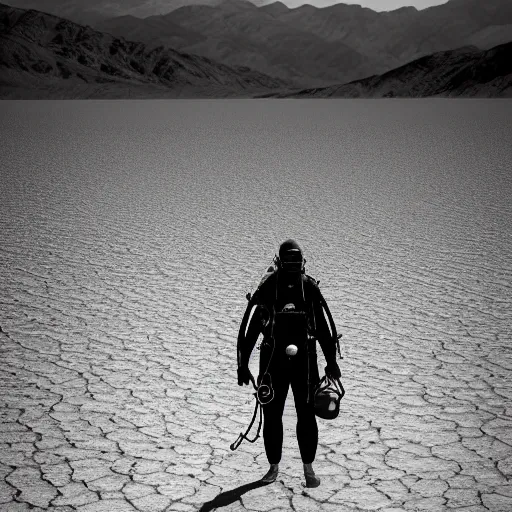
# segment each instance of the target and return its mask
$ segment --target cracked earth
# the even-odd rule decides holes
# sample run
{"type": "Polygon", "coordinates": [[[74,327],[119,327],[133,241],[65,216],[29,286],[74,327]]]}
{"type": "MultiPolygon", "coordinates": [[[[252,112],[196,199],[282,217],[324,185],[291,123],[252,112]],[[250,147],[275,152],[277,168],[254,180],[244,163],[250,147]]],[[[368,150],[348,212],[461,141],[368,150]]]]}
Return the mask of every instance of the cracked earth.
{"type": "MultiPolygon", "coordinates": [[[[1,124],[3,169],[0,262],[0,511],[51,510],[62,512],[257,511],[510,512],[512,508],[512,299],[512,219],[509,145],[500,146],[490,124],[460,130],[454,143],[444,124],[413,152],[418,175],[408,181],[412,164],[393,152],[395,139],[417,128],[414,119],[402,114],[406,128],[372,131],[372,123],[360,124],[377,142],[365,153],[355,140],[359,174],[348,174],[342,184],[328,178],[320,185],[308,174],[292,185],[292,196],[313,202],[318,219],[304,232],[302,209],[280,194],[276,176],[263,170],[278,168],[279,155],[263,154],[258,148],[284,138],[279,125],[262,119],[241,136],[236,121],[220,133],[203,120],[199,128],[182,105],[173,104],[174,131],[168,132],[169,117],[157,117],[163,103],[146,102],[147,119],[135,105],[122,115],[112,106],[99,126],[100,103],[70,102],[59,111],[49,102],[4,104],[1,124]],[[245,306],[245,293],[252,290],[274,254],[278,241],[294,235],[304,247],[310,273],[318,279],[343,336],[341,366],[346,394],[337,420],[319,420],[319,448],[314,466],[323,483],[316,489],[305,489],[295,433],[295,414],[290,392],[284,415],[285,445],[278,481],[265,487],[255,483],[268,469],[261,439],[231,452],[229,446],[252,418],[253,400],[250,389],[236,386],[236,334],[245,306]],[[285,206],[291,210],[276,219],[273,233],[266,231],[268,214],[285,206]],[[466,189],[456,189],[458,168],[465,170],[466,189]],[[394,165],[373,174],[372,162],[389,162],[394,165]],[[454,174],[435,175],[432,160],[454,174]],[[486,170],[467,171],[478,157],[486,170]],[[261,209],[261,187],[272,205],[261,209]],[[263,169],[261,179],[253,180],[254,169],[263,169]],[[434,159],[429,144],[439,149],[434,159]]],[[[356,161],[327,143],[339,120],[318,107],[328,128],[311,140],[295,134],[295,153],[282,141],[285,155],[299,154],[304,166],[353,168],[356,161]]],[[[415,106],[428,118],[431,106],[421,103],[415,106]]],[[[502,107],[494,103],[494,119],[498,125],[502,107]]],[[[208,115],[223,119],[212,102],[208,115]]],[[[242,111],[228,114],[238,121],[242,111]]],[[[250,363],[257,366],[257,351],[250,363]]]]}

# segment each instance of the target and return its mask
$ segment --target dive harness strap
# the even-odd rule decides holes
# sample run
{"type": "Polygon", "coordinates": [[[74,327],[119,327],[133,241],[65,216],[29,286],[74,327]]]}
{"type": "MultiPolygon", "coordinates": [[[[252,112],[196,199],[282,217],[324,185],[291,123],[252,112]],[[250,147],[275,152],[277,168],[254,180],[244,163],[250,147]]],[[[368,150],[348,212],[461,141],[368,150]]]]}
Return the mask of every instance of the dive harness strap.
{"type": "Polygon", "coordinates": [[[260,433],[262,422],[262,407],[260,402],[258,398],[258,389],[254,380],[254,378],[251,374],[251,381],[256,392],[253,394],[255,397],[256,403],[252,419],[245,433],[240,433],[236,441],[230,445],[230,449],[233,451],[237,449],[243,441],[243,440],[247,440],[248,442],[253,443],[260,437],[260,433]],[[248,435],[255,421],[258,411],[259,408],[259,422],[257,431],[255,436],[253,439],[249,439],[248,435]]]}

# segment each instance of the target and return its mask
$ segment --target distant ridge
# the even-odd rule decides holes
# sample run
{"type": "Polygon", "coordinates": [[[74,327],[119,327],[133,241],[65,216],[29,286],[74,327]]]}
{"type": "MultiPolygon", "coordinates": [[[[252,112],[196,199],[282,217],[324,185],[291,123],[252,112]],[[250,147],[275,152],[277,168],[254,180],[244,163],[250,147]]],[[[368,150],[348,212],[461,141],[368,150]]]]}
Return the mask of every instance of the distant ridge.
{"type": "Polygon", "coordinates": [[[152,16],[144,19],[140,19],[130,15],[124,15],[124,16],[112,18],[94,24],[94,28],[99,31],[109,33],[130,40],[146,43],[149,49],[158,46],[163,46],[173,48],[178,48],[195,44],[206,40],[206,37],[194,31],[182,27],[165,16],[152,16]],[[146,36],[149,32],[152,36],[150,40],[146,36]]]}
{"type": "MultiPolygon", "coordinates": [[[[179,50],[206,56],[229,65],[245,65],[269,75],[291,81],[300,86],[323,85],[365,77],[375,72],[376,66],[373,57],[368,57],[344,42],[327,40],[320,34],[314,32],[294,21],[290,22],[242,0],[230,0],[215,6],[195,5],[179,8],[166,15],[165,18],[186,29],[205,36],[204,41],[179,47],[179,50]]],[[[143,41],[147,44],[154,44],[152,33],[146,33],[143,41]]],[[[116,35],[124,35],[120,32],[116,35]]]]}
{"type": "Polygon", "coordinates": [[[67,97],[71,98],[94,97],[209,97],[252,96],[257,93],[287,86],[287,82],[268,76],[245,67],[230,67],[200,56],[191,55],[160,47],[149,49],[142,43],[126,41],[58,17],[32,10],[27,11],[0,4],[0,97],[42,97],[67,97]]]}
{"type": "Polygon", "coordinates": [[[507,43],[483,52],[474,47],[466,47],[450,51],[441,52],[419,59],[379,76],[375,76],[345,84],[320,88],[312,88],[283,94],[265,95],[284,98],[396,98],[439,97],[491,97],[512,98],[512,43],[507,43]]]}
{"type": "Polygon", "coordinates": [[[278,16],[290,10],[285,4],[279,1],[278,1],[271,3],[263,5],[265,6],[260,7],[261,10],[273,16],[278,16]]]}
{"type": "MultiPolygon", "coordinates": [[[[322,8],[307,4],[290,10],[282,0],[258,6],[248,0],[192,0],[204,4],[180,5],[185,0],[170,0],[165,4],[168,12],[140,18],[133,15],[135,7],[128,1],[124,8],[131,18],[119,17],[94,21],[91,25],[98,30],[108,32],[118,37],[140,41],[151,47],[162,45],[187,53],[202,55],[231,66],[247,66],[269,75],[292,81],[299,87],[318,87],[342,83],[380,74],[432,53],[473,45],[483,50],[512,41],[512,0],[474,0],[452,1],[422,10],[411,7],[404,7],[386,12],[378,12],[360,5],[339,3],[322,8]]],[[[149,2],[138,0],[137,9],[149,9],[149,2]]],[[[152,10],[163,9],[164,4],[157,0],[152,10]]],[[[79,5],[78,0],[65,0],[66,4],[79,5]]],[[[31,0],[7,0],[13,2],[26,2],[31,0]]]]}
{"type": "MultiPolygon", "coordinates": [[[[164,14],[181,7],[190,4],[190,0],[122,0],[115,2],[100,0],[7,0],[5,3],[13,7],[37,10],[65,18],[80,24],[92,24],[109,18],[130,15],[139,18],[164,14]]],[[[216,5],[223,0],[200,0],[196,2],[206,5],[216,5]]]]}
{"type": "MultiPolygon", "coordinates": [[[[154,16],[139,20],[130,15],[110,20],[109,24],[121,23],[125,29],[131,23],[134,37],[141,28],[139,21],[168,37],[199,49],[210,44],[219,24],[223,24],[227,15],[236,30],[251,29],[253,41],[234,40],[231,46],[224,46],[228,53],[237,50],[254,52],[251,67],[233,63],[221,63],[214,59],[160,45],[128,40],[52,15],[33,10],[22,10],[0,4],[0,98],[77,98],[100,97],[110,98],[205,97],[287,97],[316,98],[339,97],[347,98],[370,97],[511,97],[512,42],[499,45],[485,51],[471,45],[427,55],[382,73],[367,73],[365,78],[327,83],[312,87],[300,86],[300,71],[305,62],[315,62],[317,70],[326,65],[325,52],[317,53],[318,36],[286,28],[287,24],[245,0],[224,0],[220,6],[193,6],[183,7],[165,16],[154,16]],[[268,33],[273,33],[283,52],[277,55],[297,80],[293,81],[256,70],[252,65],[260,62],[258,52],[264,47],[277,52],[279,45],[268,46],[268,33]],[[295,61],[287,62],[287,47],[294,44],[301,50],[295,61]],[[258,12],[259,24],[255,24],[248,12],[258,12]],[[173,36],[166,35],[171,28],[173,36]],[[190,18],[190,11],[197,17],[190,18]]],[[[337,49],[326,63],[334,68],[347,64],[360,67],[365,57],[338,42],[320,43],[322,49],[330,48],[337,49]]],[[[349,20],[372,19],[375,13],[368,9],[338,7],[336,11],[349,20]]],[[[494,26],[487,27],[484,37],[502,37],[504,25],[494,26]]],[[[286,16],[290,13],[277,4],[277,10],[286,16]]],[[[400,10],[403,16],[414,14],[410,9],[400,10]]],[[[475,32],[472,37],[480,37],[481,32],[475,32]]],[[[304,7],[314,14],[317,10],[304,7]]],[[[470,4],[476,0],[463,0],[470,4]]]]}

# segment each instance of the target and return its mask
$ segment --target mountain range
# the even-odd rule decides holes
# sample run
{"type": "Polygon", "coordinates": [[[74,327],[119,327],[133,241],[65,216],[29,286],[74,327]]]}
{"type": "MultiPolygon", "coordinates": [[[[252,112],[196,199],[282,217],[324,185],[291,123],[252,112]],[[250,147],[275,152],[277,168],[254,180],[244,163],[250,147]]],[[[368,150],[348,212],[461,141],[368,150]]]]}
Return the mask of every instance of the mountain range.
{"type": "Polygon", "coordinates": [[[303,89],[298,91],[278,92],[263,95],[263,97],[292,98],[403,98],[426,97],[495,97],[512,98],[512,42],[486,50],[480,50],[473,46],[440,52],[418,59],[386,73],[345,84],[317,88],[303,89]]]}
{"type": "MultiPolygon", "coordinates": [[[[434,95],[449,95],[450,82],[439,88],[429,86],[430,79],[439,85],[448,76],[478,62],[485,62],[474,70],[476,88],[470,93],[459,83],[454,94],[507,95],[507,51],[510,59],[510,45],[500,43],[512,41],[512,2],[506,0],[451,0],[446,4],[419,11],[411,7],[388,12],[377,12],[355,5],[338,4],[321,9],[306,5],[293,10],[278,2],[258,7],[247,0],[207,0],[213,4],[180,6],[167,13],[138,18],[130,14],[107,18],[105,9],[120,9],[119,5],[92,0],[87,5],[102,15],[87,26],[56,16],[33,10],[27,11],[3,5],[0,9],[0,84],[14,96],[24,88],[37,95],[44,89],[47,94],[81,97],[87,95],[157,97],[190,96],[278,96],[295,95],[328,97],[434,95]],[[409,87],[400,80],[425,82],[425,87],[409,87]],[[498,78],[495,88],[481,88],[480,79],[486,83],[498,78]],[[486,65],[495,76],[480,72],[486,65]]],[[[127,0],[122,9],[163,8],[159,1],[127,0]]],[[[37,4],[71,9],[85,4],[76,0],[39,0],[37,4]]],[[[30,4],[30,0],[10,0],[11,3],[30,4]]],[[[184,0],[172,0],[164,5],[175,5],[184,0]]]]}
{"type": "Polygon", "coordinates": [[[291,86],[287,82],[244,67],[230,67],[201,56],[186,54],[164,47],[149,49],[142,43],[130,42],[59,17],[37,11],[16,9],[0,4],[0,98],[30,98],[143,97],[251,97],[258,93],[291,86]]]}
{"type": "Polygon", "coordinates": [[[282,1],[258,6],[248,0],[193,0],[201,3],[196,5],[182,5],[188,0],[129,0],[117,3],[99,0],[6,0],[10,4],[54,13],[81,23],[86,22],[97,30],[142,43],[151,48],[162,46],[207,57],[230,66],[247,66],[260,72],[292,82],[301,87],[319,86],[343,83],[385,72],[432,53],[473,45],[481,49],[487,49],[512,40],[512,0],[450,0],[445,4],[421,10],[409,7],[387,12],[378,12],[357,5],[337,4],[321,9],[307,4],[290,10],[282,1]]]}

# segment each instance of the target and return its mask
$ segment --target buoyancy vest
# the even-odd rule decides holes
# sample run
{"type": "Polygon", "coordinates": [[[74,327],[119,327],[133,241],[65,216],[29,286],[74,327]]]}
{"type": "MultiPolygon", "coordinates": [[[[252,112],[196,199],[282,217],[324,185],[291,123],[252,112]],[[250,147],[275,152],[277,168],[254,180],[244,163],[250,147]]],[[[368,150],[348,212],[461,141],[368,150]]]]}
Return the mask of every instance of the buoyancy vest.
{"type": "MultiPolygon", "coordinates": [[[[276,326],[278,336],[288,333],[288,339],[292,334],[291,329],[297,333],[329,343],[335,343],[339,354],[340,350],[336,327],[326,302],[321,293],[316,280],[307,274],[298,274],[292,278],[280,276],[280,272],[271,266],[261,280],[253,295],[248,294],[248,304],[239,331],[238,339],[239,361],[241,353],[246,347],[245,339],[249,322],[261,322],[257,329],[264,335],[264,340],[273,341],[276,335],[276,326]],[[317,321],[317,317],[324,312],[328,320],[329,328],[327,329],[323,318],[317,321]]],[[[248,349],[253,350],[249,343],[248,349]]]]}

